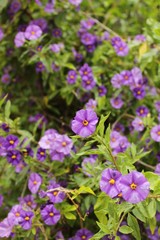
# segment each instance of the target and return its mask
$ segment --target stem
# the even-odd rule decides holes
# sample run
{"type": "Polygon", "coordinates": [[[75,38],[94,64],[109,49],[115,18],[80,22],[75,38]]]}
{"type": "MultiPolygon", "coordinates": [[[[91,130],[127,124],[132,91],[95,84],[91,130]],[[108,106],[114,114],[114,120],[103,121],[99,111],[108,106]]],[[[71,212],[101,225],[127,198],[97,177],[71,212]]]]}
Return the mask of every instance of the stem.
{"type": "Polygon", "coordinates": [[[160,195],[150,195],[146,198],[160,198],[160,195]]]}
{"type": "Polygon", "coordinates": [[[143,162],[143,161],[140,160],[137,162],[144,166],[153,170],[155,170],[155,167],[143,162]]]}
{"type": "Polygon", "coordinates": [[[39,227],[43,235],[45,240],[48,240],[48,238],[46,234],[45,229],[43,225],[40,225],[39,227]]]}

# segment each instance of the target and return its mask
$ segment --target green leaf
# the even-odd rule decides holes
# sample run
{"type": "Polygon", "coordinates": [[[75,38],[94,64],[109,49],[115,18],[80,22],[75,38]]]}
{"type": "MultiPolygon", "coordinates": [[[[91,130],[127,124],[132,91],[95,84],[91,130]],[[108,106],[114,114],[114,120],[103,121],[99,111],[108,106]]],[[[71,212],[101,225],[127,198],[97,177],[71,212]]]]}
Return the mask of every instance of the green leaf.
{"type": "Polygon", "coordinates": [[[132,212],[136,218],[145,223],[146,222],[146,218],[144,216],[139,210],[137,207],[133,209],[132,212]]]}
{"type": "Polygon", "coordinates": [[[110,233],[110,229],[106,226],[108,225],[98,222],[96,222],[99,227],[104,233],[109,234],[110,233]]]}
{"type": "Polygon", "coordinates": [[[130,214],[128,214],[127,221],[128,225],[133,229],[132,235],[137,239],[135,240],[141,240],[140,228],[139,227],[137,219],[132,215],[130,214]]]}
{"type": "Polygon", "coordinates": [[[108,118],[110,114],[110,112],[105,116],[101,115],[101,118],[96,130],[96,132],[100,134],[101,138],[102,136],[103,138],[104,132],[105,125],[104,124],[105,122],[108,118]]]}
{"type": "Polygon", "coordinates": [[[5,117],[8,118],[9,118],[10,114],[11,103],[10,100],[8,100],[5,106],[5,117]]]}
{"type": "Polygon", "coordinates": [[[71,212],[67,212],[65,213],[64,214],[64,215],[67,219],[72,220],[76,220],[76,216],[72,213],[71,212]]]}
{"type": "Polygon", "coordinates": [[[3,9],[7,6],[8,2],[8,0],[2,0],[4,1],[0,1],[0,11],[1,13],[3,9]]]}
{"type": "Polygon", "coordinates": [[[150,189],[153,190],[154,190],[154,189],[157,184],[158,181],[159,183],[160,177],[160,176],[152,172],[145,172],[144,174],[148,181],[149,181],[150,185],[150,189]]]}
{"type": "Polygon", "coordinates": [[[74,191],[74,195],[73,195],[72,199],[76,198],[78,195],[83,194],[89,193],[93,195],[95,195],[95,194],[91,188],[89,187],[83,186],[82,185],[79,189],[74,191]]]}
{"type": "Polygon", "coordinates": [[[120,232],[124,234],[128,234],[133,232],[133,229],[130,227],[126,225],[124,225],[120,227],[119,230],[120,232]]]}

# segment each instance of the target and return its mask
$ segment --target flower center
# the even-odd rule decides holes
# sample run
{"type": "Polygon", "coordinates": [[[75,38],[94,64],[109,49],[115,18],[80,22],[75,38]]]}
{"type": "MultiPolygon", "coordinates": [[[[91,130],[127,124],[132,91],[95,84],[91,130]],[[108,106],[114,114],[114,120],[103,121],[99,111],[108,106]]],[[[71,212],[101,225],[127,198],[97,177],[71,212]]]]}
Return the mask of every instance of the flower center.
{"type": "Polygon", "coordinates": [[[15,143],[13,142],[15,141],[11,140],[8,142],[13,145],[15,143]]]}
{"type": "Polygon", "coordinates": [[[138,186],[134,183],[133,182],[130,186],[132,190],[135,190],[137,187],[138,186]]]}
{"type": "Polygon", "coordinates": [[[49,216],[53,217],[55,215],[53,214],[55,213],[51,212],[50,211],[49,216]]]}
{"type": "Polygon", "coordinates": [[[15,216],[18,217],[20,216],[20,213],[18,212],[16,212],[15,216]]]}
{"type": "Polygon", "coordinates": [[[115,180],[113,178],[109,180],[109,182],[112,186],[113,185],[115,184],[115,180]]]}
{"type": "Polygon", "coordinates": [[[45,153],[41,151],[40,154],[41,155],[43,156],[44,154],[45,153]]]}
{"type": "Polygon", "coordinates": [[[86,239],[86,236],[84,235],[80,238],[82,239],[86,239]]]}
{"type": "Polygon", "coordinates": [[[69,77],[72,79],[74,79],[74,76],[72,75],[69,77]]]}
{"type": "Polygon", "coordinates": [[[122,197],[122,193],[119,193],[118,196],[120,199],[122,197]]]}
{"type": "Polygon", "coordinates": [[[88,121],[86,120],[84,120],[83,123],[84,126],[87,126],[88,125],[88,121]]]}
{"type": "Polygon", "coordinates": [[[16,159],[16,155],[12,155],[11,159],[12,157],[12,159],[16,159]]]}
{"type": "Polygon", "coordinates": [[[111,138],[112,142],[115,142],[116,140],[117,139],[113,137],[111,138]]]}
{"type": "Polygon", "coordinates": [[[34,181],[33,184],[36,185],[37,183],[37,181],[34,181]]]}
{"type": "Polygon", "coordinates": [[[63,148],[64,147],[68,144],[64,141],[62,143],[63,148]]]}
{"type": "Polygon", "coordinates": [[[123,47],[120,47],[119,50],[122,51],[123,49],[123,47]]]}
{"type": "Polygon", "coordinates": [[[28,201],[27,204],[29,206],[33,205],[32,204],[31,201],[28,201]]]}
{"type": "Polygon", "coordinates": [[[30,219],[27,215],[27,217],[25,217],[25,220],[28,221],[30,219]]]}
{"type": "Polygon", "coordinates": [[[140,89],[138,92],[137,90],[137,94],[140,95],[141,93],[140,89]]]}
{"type": "Polygon", "coordinates": [[[128,81],[128,76],[127,75],[124,77],[126,81],[127,79],[128,81]]]}
{"type": "Polygon", "coordinates": [[[59,191],[54,191],[53,194],[55,196],[57,196],[58,192],[59,191]]]}
{"type": "Polygon", "coordinates": [[[144,112],[143,108],[142,110],[141,108],[140,113],[143,114],[144,112]]]}
{"type": "Polygon", "coordinates": [[[89,73],[86,71],[85,70],[84,75],[87,75],[89,73]]]}
{"type": "Polygon", "coordinates": [[[34,35],[35,33],[35,31],[31,31],[31,34],[34,35]]]}
{"type": "Polygon", "coordinates": [[[89,85],[91,83],[88,79],[88,81],[86,81],[87,85],[89,85]]]}
{"type": "Polygon", "coordinates": [[[157,134],[160,135],[160,131],[158,131],[157,134]]]}

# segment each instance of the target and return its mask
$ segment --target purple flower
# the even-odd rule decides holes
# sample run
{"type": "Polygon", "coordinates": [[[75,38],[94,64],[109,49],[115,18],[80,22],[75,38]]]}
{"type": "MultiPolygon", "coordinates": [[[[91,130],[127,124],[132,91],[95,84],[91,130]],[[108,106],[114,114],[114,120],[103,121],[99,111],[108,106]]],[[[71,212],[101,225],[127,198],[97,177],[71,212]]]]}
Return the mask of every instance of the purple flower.
{"type": "Polygon", "coordinates": [[[128,45],[124,42],[119,42],[118,44],[114,46],[114,48],[116,52],[117,55],[122,57],[128,55],[129,51],[128,45]]]}
{"type": "Polygon", "coordinates": [[[131,83],[130,88],[131,90],[135,88],[136,87],[141,87],[143,84],[143,78],[141,70],[137,67],[134,67],[131,71],[133,79],[132,84],[131,83]]]}
{"type": "Polygon", "coordinates": [[[35,40],[39,38],[42,34],[42,30],[39,26],[35,25],[29,25],[26,29],[24,34],[26,39],[31,40],[35,40]]]}
{"type": "Polygon", "coordinates": [[[82,87],[87,90],[90,90],[94,88],[96,84],[96,83],[93,77],[92,76],[87,78],[82,78],[82,87]]]}
{"type": "Polygon", "coordinates": [[[156,166],[155,171],[156,174],[160,175],[160,164],[159,162],[156,166]]]}
{"type": "Polygon", "coordinates": [[[24,45],[26,38],[25,40],[24,32],[18,32],[15,37],[14,42],[16,47],[18,48],[24,45]]]}
{"type": "Polygon", "coordinates": [[[48,205],[47,205],[41,210],[41,214],[42,218],[45,223],[45,224],[49,225],[53,225],[57,223],[60,219],[61,216],[59,211],[53,206],[55,205],[50,204],[48,205]]]}
{"type": "Polygon", "coordinates": [[[10,9],[9,9],[11,13],[15,13],[19,11],[21,7],[21,5],[19,1],[15,0],[11,2],[13,3],[10,4],[10,9]]]}
{"type": "Polygon", "coordinates": [[[6,156],[7,152],[6,147],[6,139],[4,137],[0,136],[0,156],[6,156]]]}
{"type": "Polygon", "coordinates": [[[50,152],[50,156],[52,161],[58,161],[63,162],[64,158],[64,154],[57,151],[58,150],[52,150],[51,148],[50,152]]]}
{"type": "Polygon", "coordinates": [[[65,197],[65,193],[56,189],[57,188],[61,187],[60,186],[60,185],[53,181],[52,181],[48,187],[48,190],[53,190],[51,191],[47,191],[46,196],[48,196],[50,201],[50,202],[55,203],[59,203],[63,201],[65,197]]]}
{"type": "Polygon", "coordinates": [[[59,53],[62,48],[62,45],[60,44],[51,44],[50,47],[51,51],[55,53],[59,53]]]}
{"type": "MultiPolygon", "coordinates": [[[[45,125],[43,124],[47,124],[47,120],[45,116],[43,114],[39,113],[35,114],[37,115],[31,116],[29,118],[29,122],[36,122],[40,120],[41,118],[41,120],[38,126],[39,129],[43,129],[41,128],[45,125]]],[[[40,67],[41,69],[41,66],[40,67]]]]}
{"type": "Polygon", "coordinates": [[[26,211],[22,210],[21,213],[21,218],[20,222],[19,222],[23,229],[28,230],[31,228],[32,224],[32,220],[34,216],[34,213],[30,211],[26,211]]]}
{"type": "Polygon", "coordinates": [[[95,109],[97,105],[97,101],[93,99],[88,99],[90,100],[86,103],[85,107],[86,105],[86,109],[93,109],[94,110],[95,109]]]}
{"type": "Polygon", "coordinates": [[[149,193],[150,184],[149,183],[142,173],[135,171],[133,171],[126,175],[121,177],[119,182],[118,185],[118,186],[122,193],[123,198],[128,202],[132,203],[134,204],[142,201],[146,199],[149,193]]]}
{"type": "Polygon", "coordinates": [[[154,126],[151,130],[150,135],[151,133],[151,137],[154,141],[159,142],[160,142],[160,125],[158,125],[154,126]]]}
{"type": "Polygon", "coordinates": [[[24,157],[30,156],[33,157],[34,155],[34,153],[32,149],[30,148],[32,147],[27,146],[29,147],[24,148],[22,151],[23,158],[24,157]]]}
{"type": "Polygon", "coordinates": [[[144,130],[144,126],[143,122],[140,118],[136,117],[132,122],[132,126],[134,127],[134,130],[139,131],[143,131],[144,130]]]}
{"type": "Polygon", "coordinates": [[[111,43],[113,47],[117,45],[122,42],[122,39],[121,38],[116,36],[116,37],[111,38],[111,43]]]}
{"type": "Polygon", "coordinates": [[[57,135],[54,148],[58,151],[57,152],[65,154],[63,155],[68,155],[70,152],[73,146],[73,142],[72,141],[67,135],[63,135],[57,134],[57,135]]]}
{"type": "Polygon", "coordinates": [[[81,228],[83,229],[78,230],[75,235],[74,239],[77,240],[89,240],[93,235],[93,233],[87,229],[85,228],[81,228]]]}
{"type": "Polygon", "coordinates": [[[58,72],[60,69],[60,67],[53,62],[52,65],[52,70],[56,72],[58,72]]]}
{"type": "Polygon", "coordinates": [[[20,197],[19,199],[20,205],[21,205],[25,208],[30,209],[28,210],[35,209],[37,205],[34,201],[34,197],[31,195],[26,195],[24,198],[20,197]]]}
{"type": "Polygon", "coordinates": [[[63,235],[61,231],[59,231],[56,233],[55,240],[65,240],[63,235]]]}
{"type": "Polygon", "coordinates": [[[107,92],[107,90],[105,86],[103,85],[99,86],[98,87],[98,92],[100,97],[105,96],[107,92]]]}
{"type": "Polygon", "coordinates": [[[111,148],[115,148],[119,146],[119,144],[121,137],[122,137],[118,131],[112,131],[110,135],[110,144],[111,148]]]}
{"type": "Polygon", "coordinates": [[[136,99],[140,100],[144,98],[146,94],[145,90],[143,89],[145,88],[136,87],[138,88],[134,88],[133,90],[133,94],[136,99]]]}
{"type": "Polygon", "coordinates": [[[111,82],[114,88],[121,88],[122,84],[122,78],[121,74],[116,74],[112,77],[111,82]]]}
{"type": "Polygon", "coordinates": [[[74,84],[75,83],[77,78],[77,74],[75,70],[70,70],[67,75],[67,80],[68,84],[74,84]]]}
{"type": "Polygon", "coordinates": [[[87,157],[89,158],[84,158],[81,165],[82,165],[82,169],[85,175],[89,176],[90,178],[92,175],[93,174],[89,173],[90,172],[92,172],[92,168],[93,169],[96,162],[96,159],[91,157],[87,157]],[[88,170],[91,170],[89,172],[88,172],[88,170]]]}
{"type": "Polygon", "coordinates": [[[3,195],[0,194],[0,208],[2,206],[4,198],[3,195]]]}
{"type": "Polygon", "coordinates": [[[21,161],[22,159],[22,157],[20,151],[16,150],[9,150],[7,153],[7,161],[14,166],[18,165],[21,161]]]}
{"type": "Polygon", "coordinates": [[[119,181],[121,177],[121,173],[119,171],[108,168],[109,169],[105,169],[102,173],[102,176],[100,182],[100,189],[112,198],[118,195],[120,192],[118,185],[118,181],[119,181]]]}
{"type": "Polygon", "coordinates": [[[76,6],[79,6],[80,4],[83,0],[69,0],[70,3],[76,6]]]}
{"type": "Polygon", "coordinates": [[[73,48],[72,50],[74,57],[76,61],[77,63],[78,61],[78,63],[82,61],[83,57],[84,56],[80,53],[79,53],[73,48]]]}
{"type": "Polygon", "coordinates": [[[119,143],[118,147],[115,148],[113,152],[113,154],[116,154],[120,152],[124,152],[130,145],[129,141],[128,140],[125,136],[121,136],[120,140],[119,138],[119,143]]]}
{"type": "Polygon", "coordinates": [[[2,28],[0,26],[0,41],[3,39],[4,35],[2,28]]]}
{"type": "Polygon", "coordinates": [[[160,101],[156,101],[155,103],[155,107],[159,114],[160,112],[160,101]]]}
{"type": "Polygon", "coordinates": [[[46,150],[42,148],[38,148],[36,156],[39,161],[43,162],[46,158],[46,150]]]}
{"type": "Polygon", "coordinates": [[[123,124],[119,123],[117,123],[114,127],[114,129],[112,130],[119,132],[124,132],[125,129],[123,124]]]}
{"type": "Polygon", "coordinates": [[[39,174],[35,173],[31,173],[29,179],[28,183],[28,187],[32,194],[36,194],[38,191],[42,183],[42,178],[39,174]]]}
{"type": "Polygon", "coordinates": [[[98,118],[96,114],[93,110],[89,109],[83,110],[83,109],[76,112],[76,117],[72,121],[71,127],[73,132],[81,136],[82,137],[87,137],[93,134],[96,128],[96,125],[98,121],[98,118]]]}
{"type": "Polygon", "coordinates": [[[9,74],[7,73],[6,73],[2,75],[1,79],[2,83],[7,84],[9,84],[11,80],[11,78],[9,74]]]}
{"type": "Polygon", "coordinates": [[[4,123],[2,123],[1,128],[4,130],[2,131],[9,132],[10,130],[10,128],[8,124],[4,123]]]}
{"type": "Polygon", "coordinates": [[[146,41],[146,37],[144,35],[140,34],[138,35],[136,35],[134,39],[141,42],[145,42],[146,41]]]}
{"type": "Polygon", "coordinates": [[[93,75],[91,67],[89,67],[89,65],[85,63],[81,68],[80,67],[79,73],[82,79],[88,79],[88,77],[92,77],[93,75]]]}
{"type": "Polygon", "coordinates": [[[19,142],[18,137],[14,135],[8,135],[6,138],[6,148],[7,150],[11,150],[17,147],[17,146],[19,142]]]}
{"type": "Polygon", "coordinates": [[[91,44],[93,45],[86,45],[85,47],[87,52],[92,53],[95,49],[96,48],[95,44],[91,44]]]}
{"type": "Polygon", "coordinates": [[[103,40],[108,41],[110,39],[110,35],[106,30],[103,34],[103,36],[101,38],[102,41],[105,41],[103,40]]]}
{"type": "Polygon", "coordinates": [[[112,98],[111,97],[110,102],[113,108],[118,109],[119,109],[123,106],[124,102],[122,100],[120,96],[115,97],[117,98],[112,98]]]}
{"type": "Polygon", "coordinates": [[[22,206],[20,205],[14,205],[11,210],[10,213],[12,213],[14,216],[14,224],[17,225],[18,225],[21,219],[22,206]]]}
{"type": "Polygon", "coordinates": [[[37,73],[40,72],[46,71],[44,70],[46,69],[44,64],[42,64],[44,63],[40,61],[36,63],[36,71],[37,73]]]}
{"type": "Polygon", "coordinates": [[[82,20],[80,23],[82,28],[88,29],[88,30],[92,28],[92,27],[95,23],[94,19],[90,18],[86,20],[82,20]]]}
{"type": "Polygon", "coordinates": [[[7,238],[11,235],[13,227],[14,227],[15,219],[14,220],[14,215],[11,216],[10,214],[10,216],[6,218],[1,222],[0,223],[0,237],[2,238],[6,237],[4,238],[7,238]]]}
{"type": "Polygon", "coordinates": [[[128,86],[132,84],[133,79],[131,71],[125,70],[120,73],[122,85],[127,85],[128,86]]]}
{"type": "Polygon", "coordinates": [[[49,134],[45,135],[41,138],[39,142],[39,146],[44,149],[50,149],[51,147],[51,142],[53,145],[53,143],[56,139],[56,135],[54,132],[53,134],[49,134]]]}
{"type": "Polygon", "coordinates": [[[81,42],[85,45],[91,45],[95,44],[96,39],[94,35],[90,33],[84,33],[81,37],[81,42]]]}
{"type": "Polygon", "coordinates": [[[47,23],[46,19],[42,18],[38,18],[40,19],[35,19],[30,22],[30,25],[36,25],[40,27],[43,31],[47,28],[47,23]]]}
{"type": "Polygon", "coordinates": [[[142,117],[146,117],[148,115],[149,111],[149,109],[145,106],[139,106],[136,110],[136,112],[137,116],[142,117]]]}
{"type": "Polygon", "coordinates": [[[52,35],[56,38],[60,38],[62,36],[62,32],[60,28],[56,28],[52,31],[52,35]]]}

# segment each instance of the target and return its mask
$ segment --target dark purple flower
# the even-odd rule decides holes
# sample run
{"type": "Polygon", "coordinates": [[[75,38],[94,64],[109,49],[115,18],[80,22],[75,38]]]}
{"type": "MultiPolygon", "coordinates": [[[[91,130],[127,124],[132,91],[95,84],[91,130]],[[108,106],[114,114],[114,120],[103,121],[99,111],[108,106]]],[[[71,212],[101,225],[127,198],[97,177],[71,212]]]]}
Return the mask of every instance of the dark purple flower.
{"type": "Polygon", "coordinates": [[[44,63],[40,61],[36,63],[36,71],[37,73],[40,72],[46,71],[44,70],[46,69],[44,64],[42,64],[44,63]]]}
{"type": "Polygon", "coordinates": [[[160,125],[158,125],[154,126],[151,130],[150,135],[151,133],[151,137],[154,141],[159,142],[160,142],[160,125]]]}
{"type": "Polygon", "coordinates": [[[15,0],[11,2],[13,3],[10,4],[10,9],[9,9],[11,13],[15,13],[19,11],[21,7],[21,5],[19,1],[15,0]]]}
{"type": "Polygon", "coordinates": [[[23,149],[22,149],[21,153],[22,152],[23,157],[27,157],[28,156],[33,157],[34,155],[34,153],[32,149],[30,148],[32,147],[27,146],[29,147],[27,147],[23,149]]]}
{"type": "Polygon", "coordinates": [[[36,122],[40,120],[41,120],[38,127],[40,130],[42,128],[44,124],[47,124],[47,120],[45,116],[43,114],[39,113],[35,114],[37,115],[31,116],[29,118],[29,122],[36,122]]]}
{"type": "Polygon", "coordinates": [[[100,97],[105,96],[107,92],[107,90],[105,86],[103,85],[99,86],[98,87],[98,92],[100,97]]]}
{"type": "Polygon", "coordinates": [[[32,220],[34,216],[34,213],[30,211],[26,211],[22,210],[21,213],[21,218],[20,222],[19,222],[23,229],[28,230],[31,228],[32,224],[32,220]]]}
{"type": "Polygon", "coordinates": [[[96,114],[93,110],[89,109],[84,110],[82,109],[77,112],[75,117],[72,121],[71,127],[73,132],[81,136],[82,137],[87,137],[93,134],[96,128],[96,125],[98,121],[98,118],[96,114]]]}
{"type": "Polygon", "coordinates": [[[143,122],[140,118],[136,117],[132,122],[132,126],[133,126],[135,131],[143,131],[144,130],[144,126],[143,122]]]}
{"type": "Polygon", "coordinates": [[[0,194],[0,208],[2,206],[4,198],[3,195],[0,194]]]}
{"type": "Polygon", "coordinates": [[[135,171],[133,171],[126,175],[121,177],[119,182],[118,185],[119,188],[122,193],[123,198],[128,202],[132,203],[134,204],[142,201],[146,199],[149,193],[150,184],[149,183],[142,173],[135,171]]]}
{"type": "Polygon", "coordinates": [[[11,77],[8,73],[4,73],[6,74],[3,74],[1,78],[1,82],[5,84],[9,84],[11,81],[11,77]]]}
{"type": "Polygon", "coordinates": [[[119,123],[117,123],[114,127],[114,129],[112,130],[119,132],[124,132],[125,129],[123,124],[119,123]]]}
{"type": "Polygon", "coordinates": [[[52,35],[56,38],[60,38],[62,35],[62,30],[60,28],[56,28],[52,31],[52,35]]]}
{"type": "Polygon", "coordinates": [[[14,166],[18,165],[21,161],[22,159],[22,157],[20,151],[16,150],[11,150],[7,151],[7,161],[14,166]]]}
{"type": "Polygon", "coordinates": [[[118,109],[120,109],[123,105],[124,103],[120,96],[115,97],[117,98],[112,98],[111,97],[110,102],[113,108],[118,109]]]}
{"type": "Polygon", "coordinates": [[[41,52],[41,51],[43,47],[44,46],[40,45],[35,49],[39,52],[41,52]]]}
{"type": "Polygon", "coordinates": [[[83,55],[80,53],[78,53],[73,47],[72,51],[75,58],[76,62],[80,63],[83,59],[83,55]]]}
{"type": "Polygon", "coordinates": [[[24,32],[18,32],[15,37],[14,42],[16,47],[18,48],[24,45],[26,39],[25,38],[24,32]]]}
{"type": "Polygon", "coordinates": [[[49,225],[53,225],[57,223],[60,219],[61,216],[59,211],[53,206],[55,205],[50,204],[48,205],[47,205],[41,210],[41,214],[42,218],[45,223],[45,224],[49,225]]]}
{"type": "Polygon", "coordinates": [[[112,198],[118,195],[120,192],[118,185],[118,181],[119,181],[121,177],[121,173],[119,171],[108,168],[109,169],[105,169],[102,173],[102,176],[100,182],[100,189],[112,198]]]}
{"type": "Polygon", "coordinates": [[[65,240],[63,235],[61,231],[59,231],[56,233],[55,240],[65,240]]]}
{"type": "Polygon", "coordinates": [[[94,88],[96,84],[96,83],[93,77],[92,76],[87,78],[82,78],[82,87],[87,90],[90,90],[94,88]]]}
{"type": "Polygon", "coordinates": [[[92,53],[95,49],[96,48],[95,44],[90,44],[92,45],[86,45],[85,47],[87,52],[92,53]]]}
{"type": "Polygon", "coordinates": [[[81,38],[81,42],[85,45],[91,45],[95,44],[96,39],[94,35],[90,33],[86,33],[82,34],[81,38]]]}
{"type": "Polygon", "coordinates": [[[49,183],[48,190],[50,191],[47,191],[46,196],[48,196],[50,201],[50,202],[55,203],[59,203],[63,201],[65,197],[65,193],[61,191],[60,192],[57,188],[61,187],[60,185],[53,181],[49,183]]]}
{"type": "Polygon", "coordinates": [[[79,69],[79,73],[82,79],[86,79],[84,78],[88,79],[88,77],[92,77],[93,75],[91,67],[88,67],[90,66],[86,63],[79,69]]]}
{"type": "Polygon", "coordinates": [[[36,25],[40,27],[43,31],[47,28],[47,23],[46,19],[42,18],[38,18],[40,19],[35,19],[30,22],[30,25],[36,25]]]}
{"type": "Polygon", "coordinates": [[[27,25],[26,24],[22,24],[18,26],[18,32],[25,32],[27,25]]]}
{"type": "Polygon", "coordinates": [[[75,235],[74,239],[77,240],[89,240],[93,235],[93,233],[89,230],[85,228],[81,228],[83,229],[78,230],[75,235]]]}
{"type": "Polygon", "coordinates": [[[8,124],[4,123],[2,123],[1,128],[4,130],[2,131],[9,132],[10,130],[10,128],[8,124]]]}
{"type": "Polygon", "coordinates": [[[146,94],[145,90],[143,89],[145,88],[136,87],[138,88],[134,88],[133,90],[133,94],[136,99],[140,100],[144,98],[146,94]]]}
{"type": "Polygon", "coordinates": [[[35,25],[29,25],[26,29],[24,34],[26,39],[31,40],[35,40],[39,38],[42,34],[42,30],[39,26],[35,25]]]}
{"type": "Polygon", "coordinates": [[[76,82],[77,76],[77,72],[74,70],[70,70],[67,75],[67,80],[68,84],[74,84],[76,82]]]}
{"type": "Polygon", "coordinates": [[[142,117],[146,117],[148,115],[149,111],[149,109],[145,106],[139,106],[136,110],[136,112],[137,116],[142,117]]]}
{"type": "Polygon", "coordinates": [[[32,194],[36,194],[38,191],[42,183],[42,178],[39,174],[35,173],[31,173],[28,181],[28,187],[32,194]]]}
{"type": "Polygon", "coordinates": [[[112,46],[115,46],[122,42],[122,39],[120,37],[116,36],[116,37],[111,38],[111,42],[112,46]]]}
{"type": "Polygon", "coordinates": [[[15,148],[16,148],[19,143],[18,137],[14,135],[8,135],[6,138],[6,148],[7,150],[11,150],[15,148]]]}
{"type": "Polygon", "coordinates": [[[42,148],[39,148],[38,147],[36,156],[39,161],[43,162],[46,158],[46,150],[42,148]]]}

